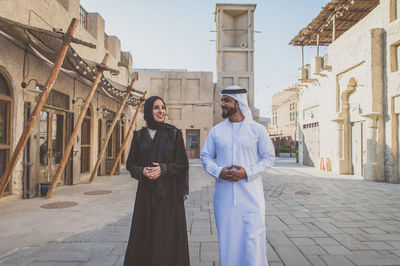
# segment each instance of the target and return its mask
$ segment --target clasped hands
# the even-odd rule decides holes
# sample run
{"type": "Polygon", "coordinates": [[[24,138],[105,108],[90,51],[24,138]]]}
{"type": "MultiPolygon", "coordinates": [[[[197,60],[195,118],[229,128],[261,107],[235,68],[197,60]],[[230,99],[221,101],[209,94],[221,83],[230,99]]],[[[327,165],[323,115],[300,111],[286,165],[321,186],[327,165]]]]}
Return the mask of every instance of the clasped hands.
{"type": "Polygon", "coordinates": [[[236,182],[247,177],[246,171],[245,171],[244,167],[237,165],[234,164],[230,166],[222,168],[222,169],[219,176],[220,177],[225,180],[232,182],[236,182]],[[235,168],[238,170],[233,170],[233,168],[235,168]]]}
{"type": "Polygon", "coordinates": [[[142,174],[148,178],[152,180],[154,180],[158,178],[161,174],[161,169],[159,163],[152,162],[154,163],[152,164],[156,166],[148,167],[144,167],[142,171],[142,174]]]}

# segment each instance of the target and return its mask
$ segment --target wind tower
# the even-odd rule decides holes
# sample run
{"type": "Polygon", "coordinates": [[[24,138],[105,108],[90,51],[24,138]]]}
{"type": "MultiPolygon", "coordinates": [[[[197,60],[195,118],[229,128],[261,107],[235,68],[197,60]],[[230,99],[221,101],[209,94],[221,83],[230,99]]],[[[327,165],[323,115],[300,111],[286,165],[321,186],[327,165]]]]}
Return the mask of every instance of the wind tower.
{"type": "Polygon", "coordinates": [[[220,94],[221,90],[231,85],[237,85],[248,90],[248,101],[254,117],[258,118],[258,110],[254,108],[254,13],[256,6],[255,4],[216,4],[215,16],[216,30],[216,61],[217,83],[214,89],[214,125],[222,120],[220,106],[220,94]]]}

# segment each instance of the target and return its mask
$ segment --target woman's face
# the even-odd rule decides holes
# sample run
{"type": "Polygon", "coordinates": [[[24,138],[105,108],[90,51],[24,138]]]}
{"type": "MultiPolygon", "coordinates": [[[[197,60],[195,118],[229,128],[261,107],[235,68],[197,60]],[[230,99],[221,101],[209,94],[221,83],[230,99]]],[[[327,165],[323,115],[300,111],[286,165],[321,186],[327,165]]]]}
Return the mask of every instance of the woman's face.
{"type": "Polygon", "coordinates": [[[156,99],[153,105],[153,117],[156,122],[164,122],[166,113],[166,108],[163,102],[159,99],[156,99]]]}

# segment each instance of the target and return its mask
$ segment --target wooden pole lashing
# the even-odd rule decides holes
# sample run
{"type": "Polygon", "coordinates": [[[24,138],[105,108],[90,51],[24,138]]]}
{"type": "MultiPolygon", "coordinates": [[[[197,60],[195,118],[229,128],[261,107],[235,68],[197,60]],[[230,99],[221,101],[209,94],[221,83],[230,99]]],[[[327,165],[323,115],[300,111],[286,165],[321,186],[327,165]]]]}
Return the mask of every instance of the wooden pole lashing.
{"type": "Polygon", "coordinates": [[[94,179],[97,175],[97,171],[100,165],[101,161],[103,157],[108,144],[108,142],[110,138],[114,128],[118,120],[127,101],[128,100],[134,85],[135,80],[136,79],[132,80],[131,84],[127,90],[123,100],[119,109],[113,120],[111,125],[106,135],[104,142],[102,146],[96,163],[92,172],[89,180],[89,184],[93,182],[94,179]]]}
{"type": "Polygon", "coordinates": [[[52,70],[46,83],[43,89],[43,91],[24,129],[11,158],[0,181],[0,198],[4,191],[6,186],[9,182],[18,160],[26,144],[35,123],[39,116],[42,109],[45,104],[53,85],[56,80],[61,67],[67,52],[69,46],[72,40],[73,36],[78,24],[78,19],[74,18],[71,22],[65,36],[64,40],[57,58],[52,70]]]}
{"type": "Polygon", "coordinates": [[[139,105],[136,110],[135,114],[128,130],[127,136],[125,138],[123,143],[115,160],[111,171],[110,176],[113,176],[123,151],[124,151],[126,145],[128,141],[129,137],[133,130],[136,119],[141,108],[145,100],[146,92],[145,92],[142,99],[141,100],[139,105]]]}
{"type": "MultiPolygon", "coordinates": [[[[59,178],[63,172],[76,138],[80,129],[85,116],[87,110],[94,94],[102,76],[105,68],[98,68],[98,72],[90,90],[85,100],[78,119],[75,126],[74,130],[70,137],[62,158],[60,162],[55,175],[53,179],[50,187],[45,197],[46,199],[50,199],[56,186],[59,178]]],[[[107,53],[102,61],[102,65],[106,65],[111,55],[107,53]]]]}

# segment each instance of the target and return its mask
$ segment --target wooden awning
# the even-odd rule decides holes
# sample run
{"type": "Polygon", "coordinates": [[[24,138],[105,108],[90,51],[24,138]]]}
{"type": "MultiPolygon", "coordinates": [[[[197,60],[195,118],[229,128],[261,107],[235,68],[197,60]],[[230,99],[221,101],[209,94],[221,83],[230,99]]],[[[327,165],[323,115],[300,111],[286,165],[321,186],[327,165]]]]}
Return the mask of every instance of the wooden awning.
{"type": "Polygon", "coordinates": [[[316,17],[291,40],[290,45],[297,46],[317,46],[315,45],[327,46],[357,23],[361,20],[375,8],[379,4],[380,0],[333,0],[324,6],[318,16],[316,17]],[[335,38],[332,37],[334,33],[335,38]]]}
{"type": "MultiPolygon", "coordinates": [[[[13,39],[27,47],[35,54],[48,62],[48,63],[53,64],[62,45],[65,34],[61,32],[47,30],[27,25],[4,18],[0,16],[0,31],[6,34],[8,37],[13,39]]],[[[75,72],[80,76],[93,83],[99,68],[105,68],[113,74],[118,74],[118,71],[92,61],[83,58],[69,45],[62,68],[66,70],[75,72]]],[[[97,89],[103,93],[115,99],[116,101],[121,102],[128,86],[119,84],[108,79],[103,75],[97,89]]],[[[142,96],[136,93],[132,92],[127,102],[129,105],[138,106],[139,103],[142,96]]],[[[95,45],[72,37],[72,42],[92,48],[96,48],[95,45]]]]}

